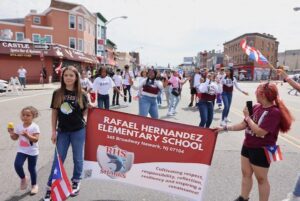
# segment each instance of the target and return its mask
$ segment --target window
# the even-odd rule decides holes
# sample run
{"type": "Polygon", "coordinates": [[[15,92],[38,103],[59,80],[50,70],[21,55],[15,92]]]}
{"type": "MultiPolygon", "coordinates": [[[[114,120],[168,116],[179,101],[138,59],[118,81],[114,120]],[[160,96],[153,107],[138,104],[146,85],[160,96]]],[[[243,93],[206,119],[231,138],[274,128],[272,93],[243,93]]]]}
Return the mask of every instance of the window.
{"type": "Polygon", "coordinates": [[[69,47],[75,49],[76,49],[76,39],[71,37],[69,39],[69,47]]]}
{"type": "Polygon", "coordinates": [[[23,41],[24,39],[24,33],[22,32],[16,32],[16,41],[23,41]]]}
{"type": "Polygon", "coordinates": [[[41,18],[37,16],[34,16],[33,19],[33,23],[36,24],[41,24],[41,18]]]}
{"type": "Polygon", "coordinates": [[[101,27],[98,23],[97,28],[97,38],[100,38],[101,36],[101,27]]]}
{"type": "Polygon", "coordinates": [[[78,49],[79,51],[83,51],[84,50],[84,46],[83,41],[82,39],[78,39],[78,49]]]}
{"type": "Polygon", "coordinates": [[[71,29],[75,29],[76,27],[76,17],[73,15],[69,15],[69,28],[71,29]]]}
{"type": "Polygon", "coordinates": [[[46,43],[52,43],[52,35],[45,35],[44,38],[46,39],[46,43]]]}
{"type": "Polygon", "coordinates": [[[83,17],[80,17],[79,15],[78,20],[78,29],[79,31],[83,31],[83,17]]]}
{"type": "Polygon", "coordinates": [[[101,26],[101,37],[103,40],[104,38],[105,40],[106,30],[105,26],[101,26]]]}
{"type": "Polygon", "coordinates": [[[35,43],[39,43],[40,41],[40,34],[32,34],[32,41],[35,43]]]}

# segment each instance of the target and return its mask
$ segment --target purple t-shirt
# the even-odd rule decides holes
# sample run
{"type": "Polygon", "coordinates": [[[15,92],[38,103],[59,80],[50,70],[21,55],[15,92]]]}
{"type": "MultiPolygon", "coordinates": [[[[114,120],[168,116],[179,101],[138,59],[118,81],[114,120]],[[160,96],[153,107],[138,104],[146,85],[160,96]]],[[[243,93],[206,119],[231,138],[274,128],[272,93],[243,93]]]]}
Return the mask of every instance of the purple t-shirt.
{"type": "Polygon", "coordinates": [[[272,106],[268,108],[264,108],[259,104],[258,104],[254,106],[253,110],[253,114],[251,118],[259,127],[267,131],[268,132],[265,136],[261,137],[256,136],[254,132],[253,132],[248,125],[245,130],[245,135],[244,146],[248,147],[249,148],[260,148],[265,146],[274,145],[275,145],[277,140],[280,128],[281,113],[277,106],[272,106]]]}

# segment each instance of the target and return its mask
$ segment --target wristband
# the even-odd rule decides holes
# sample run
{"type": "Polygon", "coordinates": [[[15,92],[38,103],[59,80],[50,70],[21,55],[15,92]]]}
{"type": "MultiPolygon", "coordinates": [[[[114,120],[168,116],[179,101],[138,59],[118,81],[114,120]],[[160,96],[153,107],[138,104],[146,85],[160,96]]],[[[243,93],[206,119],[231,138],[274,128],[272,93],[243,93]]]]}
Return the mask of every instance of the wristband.
{"type": "Polygon", "coordinates": [[[224,125],[223,128],[225,132],[228,132],[228,128],[227,125],[224,125]]]}

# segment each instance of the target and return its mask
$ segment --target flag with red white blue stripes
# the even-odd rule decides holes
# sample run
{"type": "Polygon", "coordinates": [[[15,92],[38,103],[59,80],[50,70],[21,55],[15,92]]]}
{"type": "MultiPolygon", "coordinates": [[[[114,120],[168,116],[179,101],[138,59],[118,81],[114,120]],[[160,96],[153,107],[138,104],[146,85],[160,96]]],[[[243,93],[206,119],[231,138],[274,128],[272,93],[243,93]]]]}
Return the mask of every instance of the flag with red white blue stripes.
{"type": "Polygon", "coordinates": [[[281,161],[283,159],[281,150],[279,146],[277,145],[273,145],[275,146],[270,146],[264,147],[264,151],[266,156],[269,163],[270,164],[272,162],[281,161]]]}
{"type": "Polygon", "coordinates": [[[62,162],[57,151],[56,151],[55,168],[52,177],[51,193],[51,197],[52,201],[63,201],[67,199],[70,195],[72,191],[71,185],[66,173],[62,162]]]}
{"type": "Polygon", "coordinates": [[[247,45],[247,41],[246,39],[242,39],[240,43],[241,46],[244,52],[248,55],[251,60],[255,61],[260,64],[263,65],[268,63],[268,61],[264,55],[258,50],[253,47],[251,47],[247,45]]]}

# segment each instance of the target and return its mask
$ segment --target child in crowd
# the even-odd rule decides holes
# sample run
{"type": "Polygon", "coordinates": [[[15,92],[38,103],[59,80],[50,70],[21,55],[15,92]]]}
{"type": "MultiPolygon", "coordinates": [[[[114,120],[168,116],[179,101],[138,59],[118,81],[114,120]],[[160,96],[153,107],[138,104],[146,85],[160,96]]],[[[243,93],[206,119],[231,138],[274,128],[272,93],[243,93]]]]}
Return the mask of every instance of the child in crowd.
{"type": "Polygon", "coordinates": [[[39,126],[32,121],[38,117],[38,110],[32,106],[28,106],[21,110],[21,117],[22,123],[20,124],[14,129],[13,125],[10,123],[8,127],[8,131],[12,140],[18,140],[18,148],[16,157],[14,165],[16,172],[20,178],[21,182],[20,189],[22,190],[26,190],[28,185],[28,177],[25,175],[23,167],[25,161],[28,160],[28,168],[30,175],[32,188],[30,194],[34,195],[38,193],[37,177],[37,173],[36,168],[39,151],[38,147],[38,143],[40,131],[39,126]]]}

